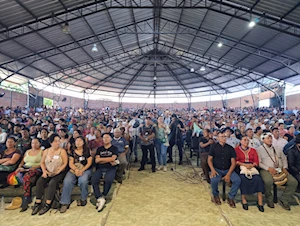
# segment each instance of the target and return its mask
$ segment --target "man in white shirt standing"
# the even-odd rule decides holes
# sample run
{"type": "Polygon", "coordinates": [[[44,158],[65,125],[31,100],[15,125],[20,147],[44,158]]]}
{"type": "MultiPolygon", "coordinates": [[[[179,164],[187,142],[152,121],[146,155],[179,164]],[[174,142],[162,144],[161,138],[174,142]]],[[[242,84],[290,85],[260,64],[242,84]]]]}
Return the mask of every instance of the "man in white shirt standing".
{"type": "Polygon", "coordinates": [[[262,133],[261,139],[263,143],[257,150],[259,157],[259,162],[260,160],[259,167],[263,170],[259,171],[264,182],[266,201],[267,199],[267,204],[270,208],[274,208],[274,205],[272,193],[272,187],[274,182],[273,175],[282,172],[287,175],[287,182],[285,185],[285,189],[282,195],[278,201],[281,206],[286,210],[290,210],[290,206],[289,201],[296,190],[298,183],[296,179],[291,175],[287,171],[288,166],[287,159],[283,152],[276,146],[272,145],[272,133],[262,133]]]}
{"type": "Polygon", "coordinates": [[[273,127],[272,129],[272,133],[273,137],[272,142],[273,146],[277,146],[281,152],[282,151],[283,151],[284,146],[288,143],[287,140],[284,139],[279,136],[279,129],[277,127],[273,127]]]}

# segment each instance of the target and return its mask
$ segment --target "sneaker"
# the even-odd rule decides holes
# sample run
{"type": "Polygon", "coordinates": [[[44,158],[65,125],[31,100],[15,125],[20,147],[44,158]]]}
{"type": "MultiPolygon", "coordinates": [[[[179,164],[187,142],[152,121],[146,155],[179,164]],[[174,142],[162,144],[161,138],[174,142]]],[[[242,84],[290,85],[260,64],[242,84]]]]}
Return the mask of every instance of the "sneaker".
{"type": "Polygon", "coordinates": [[[100,212],[103,208],[106,202],[105,198],[103,197],[101,197],[97,199],[97,205],[96,203],[97,207],[97,211],[100,212]]]}
{"type": "Polygon", "coordinates": [[[163,167],[160,165],[156,167],[157,172],[158,171],[162,170],[163,167]]]}
{"type": "Polygon", "coordinates": [[[167,166],[163,166],[163,171],[166,172],[167,170],[167,166]]]}
{"type": "Polygon", "coordinates": [[[64,204],[62,205],[61,205],[60,209],[60,213],[65,213],[67,211],[68,207],[69,206],[64,204]]]}
{"type": "Polygon", "coordinates": [[[138,158],[136,156],[134,160],[135,163],[138,162],[138,158]]]}
{"type": "Polygon", "coordinates": [[[152,170],[153,173],[157,171],[156,170],[154,167],[152,170]]]}
{"type": "Polygon", "coordinates": [[[173,163],[173,159],[169,159],[168,158],[167,163],[173,163]]]}
{"type": "Polygon", "coordinates": [[[183,164],[181,160],[178,164],[178,165],[182,165],[183,164]]]}

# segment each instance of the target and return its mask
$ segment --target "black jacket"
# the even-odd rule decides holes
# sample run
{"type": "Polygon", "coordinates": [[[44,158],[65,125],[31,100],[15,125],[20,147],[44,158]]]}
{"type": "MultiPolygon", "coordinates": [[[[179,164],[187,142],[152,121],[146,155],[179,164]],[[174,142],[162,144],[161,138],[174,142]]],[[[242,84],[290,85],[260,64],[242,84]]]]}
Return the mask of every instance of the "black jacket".
{"type": "Polygon", "coordinates": [[[300,170],[300,149],[299,151],[295,144],[288,152],[287,154],[288,162],[288,166],[289,170],[292,175],[299,174],[300,170]]]}

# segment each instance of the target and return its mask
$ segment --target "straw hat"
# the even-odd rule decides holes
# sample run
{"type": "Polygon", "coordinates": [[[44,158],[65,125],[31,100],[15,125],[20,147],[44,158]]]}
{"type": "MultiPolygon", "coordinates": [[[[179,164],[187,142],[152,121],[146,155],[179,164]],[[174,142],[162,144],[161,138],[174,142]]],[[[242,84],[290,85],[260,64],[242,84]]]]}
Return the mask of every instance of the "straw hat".
{"type": "Polygon", "coordinates": [[[14,210],[20,208],[22,204],[22,198],[20,197],[17,197],[13,198],[13,199],[9,205],[5,207],[5,210],[14,210]]]}

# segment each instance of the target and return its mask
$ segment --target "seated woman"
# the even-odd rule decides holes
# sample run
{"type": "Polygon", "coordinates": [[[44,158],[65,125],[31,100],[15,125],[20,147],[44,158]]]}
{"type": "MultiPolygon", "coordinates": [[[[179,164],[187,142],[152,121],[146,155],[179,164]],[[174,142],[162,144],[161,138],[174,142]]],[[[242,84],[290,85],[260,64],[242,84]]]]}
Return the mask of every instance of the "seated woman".
{"type": "Polygon", "coordinates": [[[0,188],[4,188],[10,185],[7,184],[7,176],[16,169],[18,162],[21,158],[21,152],[15,148],[16,144],[15,138],[11,137],[8,137],[6,141],[6,145],[7,149],[1,152],[0,153],[0,184],[1,184],[0,188]]]}
{"type": "Polygon", "coordinates": [[[75,145],[75,141],[80,135],[81,137],[81,131],[79,130],[74,130],[74,131],[70,139],[69,140],[68,146],[68,150],[67,150],[70,155],[70,151],[72,148],[73,150],[75,145]]]}
{"type": "Polygon", "coordinates": [[[74,186],[78,178],[78,183],[80,187],[81,193],[81,199],[77,201],[77,206],[85,206],[87,203],[89,178],[91,177],[92,156],[91,156],[84,137],[80,136],[75,140],[75,147],[71,151],[69,158],[69,163],[70,171],[67,173],[63,183],[63,188],[60,202],[62,205],[60,209],[60,213],[65,213],[71,202],[71,193],[74,186]]]}
{"type": "Polygon", "coordinates": [[[66,173],[65,169],[68,163],[68,156],[66,150],[60,148],[60,137],[56,134],[52,134],[49,139],[51,146],[50,148],[45,150],[41,161],[42,175],[38,180],[36,184],[36,200],[33,208],[32,215],[39,213],[39,215],[45,214],[51,207],[51,203],[54,197],[58,183],[63,179],[66,173]],[[45,198],[46,202],[42,208],[42,199],[45,190],[45,186],[48,182],[48,191],[45,198]]]}
{"type": "Polygon", "coordinates": [[[24,157],[19,166],[16,172],[21,172],[21,175],[23,175],[23,179],[24,197],[22,202],[21,211],[19,212],[23,212],[27,210],[29,206],[27,205],[32,202],[31,191],[32,185],[35,184],[35,183],[42,173],[41,174],[40,164],[42,157],[43,152],[41,146],[40,141],[38,138],[34,138],[31,142],[31,149],[25,152],[24,157]]]}
{"type": "MultiPolygon", "coordinates": [[[[258,174],[254,175],[253,174],[251,179],[245,176],[245,174],[239,174],[241,181],[240,188],[242,196],[242,203],[243,209],[248,210],[248,206],[246,198],[247,193],[248,194],[252,194],[257,193],[258,199],[257,208],[258,206],[259,211],[264,212],[263,202],[262,197],[262,195],[264,191],[264,184],[262,179],[260,175],[258,174]]],[[[250,169],[254,167],[258,167],[259,163],[259,160],[258,155],[255,149],[250,147],[249,146],[249,139],[247,136],[243,136],[240,142],[240,145],[235,148],[236,154],[236,163],[238,167],[244,166],[248,169],[250,169]]]]}
{"type": "Polygon", "coordinates": [[[41,128],[40,137],[41,135],[40,141],[41,145],[40,145],[42,149],[43,150],[47,149],[51,147],[48,136],[48,130],[44,128],[42,130],[41,128]]]}
{"type": "Polygon", "coordinates": [[[200,124],[198,122],[197,116],[193,116],[193,117],[191,121],[190,129],[193,131],[192,134],[193,138],[195,136],[199,137],[200,133],[202,132],[202,128],[200,124]]]}
{"type": "Polygon", "coordinates": [[[64,148],[63,149],[67,150],[67,146],[69,141],[68,137],[69,139],[69,137],[67,133],[67,130],[65,129],[61,129],[59,130],[60,144],[60,148],[64,148]]]}
{"type": "Polygon", "coordinates": [[[94,140],[90,140],[92,141],[88,142],[88,146],[90,150],[91,155],[94,157],[96,153],[96,151],[99,147],[103,146],[103,140],[102,135],[100,130],[96,130],[95,133],[96,139],[94,140]]]}

